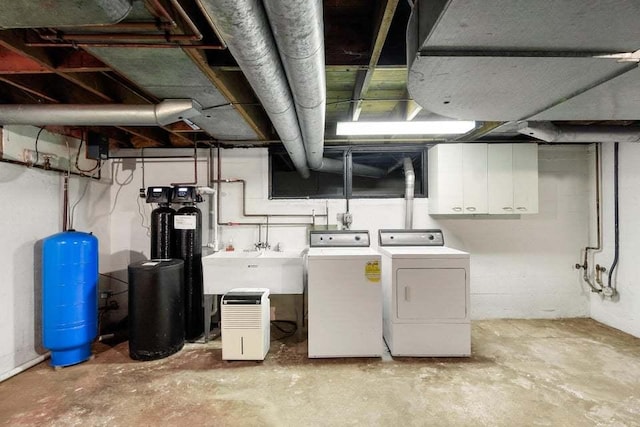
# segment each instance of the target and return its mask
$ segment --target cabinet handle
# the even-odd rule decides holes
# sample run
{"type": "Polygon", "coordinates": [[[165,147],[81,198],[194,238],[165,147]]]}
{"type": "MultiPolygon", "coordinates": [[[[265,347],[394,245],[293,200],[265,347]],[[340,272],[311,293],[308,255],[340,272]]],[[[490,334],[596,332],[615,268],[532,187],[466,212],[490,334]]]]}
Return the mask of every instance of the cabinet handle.
{"type": "Polygon", "coordinates": [[[504,210],[511,211],[514,209],[511,207],[503,207],[502,209],[504,210]]]}
{"type": "Polygon", "coordinates": [[[404,300],[408,302],[409,300],[410,295],[409,292],[409,287],[407,286],[405,286],[404,291],[404,300]]]}
{"type": "Polygon", "coordinates": [[[458,212],[462,211],[462,208],[460,207],[453,207],[452,210],[456,212],[458,212]]]}
{"type": "Polygon", "coordinates": [[[516,209],[520,211],[527,211],[527,208],[525,207],[517,207],[516,209]]]}
{"type": "Polygon", "coordinates": [[[466,209],[473,212],[476,211],[476,207],[467,207],[466,209]]]}

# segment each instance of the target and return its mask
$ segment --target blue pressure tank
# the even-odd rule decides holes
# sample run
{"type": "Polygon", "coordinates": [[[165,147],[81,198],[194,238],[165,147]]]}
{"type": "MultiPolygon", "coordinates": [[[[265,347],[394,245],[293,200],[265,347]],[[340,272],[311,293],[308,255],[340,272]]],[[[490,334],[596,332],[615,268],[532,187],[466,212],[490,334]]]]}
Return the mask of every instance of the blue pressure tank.
{"type": "Polygon", "coordinates": [[[92,234],[70,230],[45,238],[43,245],[43,260],[42,281],[43,299],[42,304],[43,346],[51,351],[51,365],[55,367],[73,365],[91,358],[91,343],[97,337],[98,307],[97,289],[98,285],[98,239],[92,234]]]}

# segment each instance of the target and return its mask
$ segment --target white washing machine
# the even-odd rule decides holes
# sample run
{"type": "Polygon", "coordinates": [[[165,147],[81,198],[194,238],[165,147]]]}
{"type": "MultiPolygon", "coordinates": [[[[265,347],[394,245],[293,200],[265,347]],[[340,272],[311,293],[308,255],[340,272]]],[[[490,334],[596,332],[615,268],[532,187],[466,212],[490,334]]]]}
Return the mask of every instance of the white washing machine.
{"type": "Polygon", "coordinates": [[[382,298],[380,269],[381,263],[381,255],[370,248],[369,231],[310,231],[310,246],[307,257],[308,327],[308,358],[354,357],[381,357],[383,347],[382,330],[382,298]]]}
{"type": "Polygon", "coordinates": [[[470,305],[470,257],[469,253],[446,247],[441,230],[379,230],[379,250],[382,255],[382,276],[384,337],[392,355],[425,357],[434,356],[471,356],[470,305]]]}

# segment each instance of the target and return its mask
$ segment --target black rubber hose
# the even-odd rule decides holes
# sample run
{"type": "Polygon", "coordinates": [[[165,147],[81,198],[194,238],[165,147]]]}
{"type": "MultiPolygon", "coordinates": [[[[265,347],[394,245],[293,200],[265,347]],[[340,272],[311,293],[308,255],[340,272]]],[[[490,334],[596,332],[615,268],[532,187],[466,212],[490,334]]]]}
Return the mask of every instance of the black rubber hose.
{"type": "Polygon", "coordinates": [[[608,286],[611,287],[612,279],[613,274],[618,262],[619,254],[619,211],[618,188],[618,179],[619,159],[618,154],[619,146],[618,148],[619,143],[617,141],[614,145],[614,240],[615,244],[614,251],[614,260],[609,270],[608,281],[608,286]]]}

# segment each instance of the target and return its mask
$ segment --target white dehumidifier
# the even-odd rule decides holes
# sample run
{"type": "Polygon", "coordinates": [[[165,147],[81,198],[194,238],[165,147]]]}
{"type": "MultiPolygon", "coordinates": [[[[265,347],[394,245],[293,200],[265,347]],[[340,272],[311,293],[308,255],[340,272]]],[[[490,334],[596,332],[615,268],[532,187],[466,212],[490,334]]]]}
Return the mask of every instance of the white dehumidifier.
{"type": "Polygon", "coordinates": [[[264,360],[270,346],[270,309],[269,290],[262,288],[237,288],[231,290],[224,295],[221,302],[221,320],[222,360],[264,360]]]}

